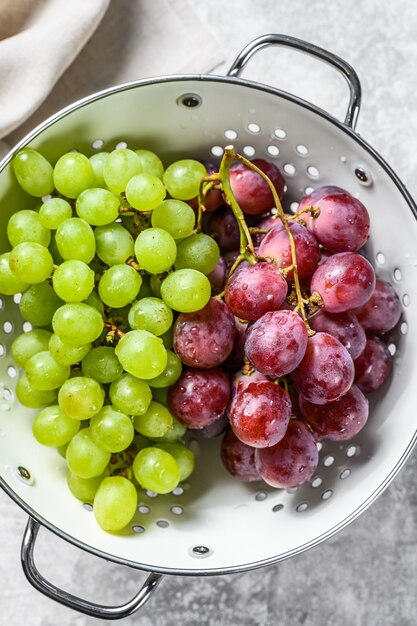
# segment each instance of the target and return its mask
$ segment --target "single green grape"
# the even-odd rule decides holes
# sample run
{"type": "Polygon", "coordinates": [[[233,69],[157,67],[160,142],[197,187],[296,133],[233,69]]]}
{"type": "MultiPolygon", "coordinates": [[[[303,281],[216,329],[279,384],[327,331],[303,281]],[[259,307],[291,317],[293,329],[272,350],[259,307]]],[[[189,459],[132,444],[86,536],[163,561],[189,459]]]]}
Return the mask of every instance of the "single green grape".
{"type": "Polygon", "coordinates": [[[112,406],[106,405],[91,419],[90,426],[90,431],[92,439],[105,450],[112,453],[120,452],[129,447],[133,440],[134,436],[134,428],[130,417],[112,406]]]}
{"type": "Polygon", "coordinates": [[[82,370],[84,375],[104,384],[113,382],[123,373],[123,369],[116,355],[113,347],[107,346],[100,346],[90,350],[86,356],[82,359],[82,370]]]}
{"type": "Polygon", "coordinates": [[[107,186],[113,193],[118,194],[124,192],[129,181],[132,177],[142,172],[141,160],[135,152],[127,148],[121,148],[112,151],[104,161],[102,171],[104,180],[107,186]]]}
{"type": "Polygon", "coordinates": [[[12,163],[14,172],[20,186],[25,191],[30,195],[40,198],[46,196],[52,192],[54,188],[53,173],[53,169],[51,165],[43,155],[32,149],[26,148],[18,152],[14,158],[12,163]]]}
{"type": "Polygon", "coordinates": [[[180,359],[175,353],[170,350],[167,350],[167,364],[163,372],[158,376],[154,378],[149,380],[149,384],[152,388],[157,387],[168,387],[174,384],[178,380],[181,375],[182,369],[182,364],[180,359]]]}
{"type": "Polygon", "coordinates": [[[46,446],[60,447],[68,443],[79,430],[80,424],[76,421],[69,418],[61,409],[58,405],[54,405],[45,408],[37,414],[32,424],[32,431],[38,442],[46,446]]]}
{"type": "Polygon", "coordinates": [[[57,267],[53,275],[53,287],[57,295],[65,302],[82,302],[88,297],[94,288],[95,280],[95,275],[93,270],[85,263],[77,259],[71,259],[64,262],[57,267]]]}
{"type": "Polygon", "coordinates": [[[13,295],[25,291],[29,287],[29,283],[20,279],[15,276],[10,267],[10,252],[7,252],[0,255],[0,293],[4,295],[13,295]]]}
{"type": "Polygon", "coordinates": [[[220,250],[218,245],[212,237],[203,233],[199,233],[186,238],[177,245],[177,255],[174,268],[179,269],[189,268],[197,270],[205,274],[212,272],[217,265],[220,257],[220,250]]]}
{"type": "Polygon", "coordinates": [[[161,291],[162,279],[158,276],[153,274],[150,278],[150,287],[153,295],[158,298],[161,298],[161,291]]]}
{"type": "Polygon", "coordinates": [[[52,197],[42,204],[39,210],[39,221],[46,229],[56,230],[63,221],[72,217],[72,206],[65,200],[58,197],[52,197]]]}
{"type": "Polygon", "coordinates": [[[103,175],[103,169],[104,163],[109,153],[104,151],[100,151],[92,155],[89,160],[94,172],[94,176],[93,187],[100,187],[105,188],[106,186],[103,175]]]}
{"type": "Polygon", "coordinates": [[[77,215],[91,225],[98,226],[102,226],[111,223],[118,217],[119,213],[120,200],[116,195],[107,189],[99,188],[89,188],[81,192],[77,198],[76,203],[76,209],[77,215]]]}
{"type": "Polygon", "coordinates": [[[49,283],[45,281],[40,283],[33,285],[23,293],[19,306],[20,313],[25,320],[36,326],[49,326],[55,312],[63,303],[49,283]]]}
{"type": "Polygon", "coordinates": [[[101,335],[104,327],[102,316],[97,309],[84,303],[69,303],[60,307],[55,313],[52,320],[52,325],[55,333],[60,337],[63,342],[71,345],[80,346],[93,342],[101,335]]]}
{"type": "Polygon", "coordinates": [[[66,380],[58,392],[58,403],[62,410],[70,419],[77,420],[83,420],[90,419],[100,411],[103,406],[105,393],[103,389],[97,381],[86,376],[77,376],[77,377],[66,380]]]}
{"type": "Polygon", "coordinates": [[[148,408],[152,398],[152,394],[149,386],[146,382],[127,373],[124,373],[117,379],[112,382],[109,389],[109,394],[112,404],[119,410],[128,415],[136,415],[144,413],[148,408]]]}
{"type": "Polygon", "coordinates": [[[27,360],[39,352],[48,350],[49,341],[52,335],[49,331],[42,329],[35,329],[17,336],[13,341],[11,347],[11,354],[16,364],[20,367],[25,367],[27,360]]]}
{"type": "Polygon", "coordinates": [[[64,260],[77,259],[89,264],[95,255],[96,247],[94,233],[91,227],[86,221],[79,218],[69,218],[61,223],[56,231],[55,240],[58,250],[64,260]]]}
{"type": "Polygon", "coordinates": [[[67,464],[70,471],[83,478],[91,478],[101,475],[105,470],[110,460],[110,453],[106,451],[101,447],[95,443],[91,436],[90,428],[85,428],[78,431],[68,444],[66,455],[67,464]]]}
{"type": "Polygon", "coordinates": [[[180,477],[180,473],[178,465],[174,457],[164,450],[152,446],[144,449],[140,450],[136,456],[132,467],[134,475],[139,484],[145,489],[161,494],[169,493],[178,485],[180,477]]]}
{"type": "Polygon", "coordinates": [[[172,326],[173,320],[173,314],[171,309],[164,303],[162,299],[153,297],[147,297],[136,301],[129,310],[128,321],[132,329],[142,329],[150,332],[157,336],[159,336],[166,332],[172,326]]]}
{"type": "Polygon", "coordinates": [[[139,149],[135,151],[139,158],[141,163],[143,173],[151,174],[161,179],[162,179],[164,168],[163,164],[160,158],[154,152],[144,149],[139,149]]]}
{"type": "Polygon", "coordinates": [[[167,407],[159,403],[152,400],[146,412],[142,414],[134,416],[134,427],[136,431],[151,439],[154,437],[162,437],[169,431],[173,424],[173,417],[167,407]]]}
{"type": "Polygon", "coordinates": [[[70,367],[59,364],[53,357],[48,350],[33,355],[26,363],[26,372],[27,378],[31,386],[41,391],[47,391],[55,389],[59,387],[69,378],[70,372],[70,367]]]}
{"type": "Polygon", "coordinates": [[[112,266],[104,272],[100,279],[98,287],[99,296],[105,304],[113,308],[121,308],[132,302],[136,297],[139,291],[142,281],[142,277],[134,268],[129,265],[123,264],[118,264],[112,266]]]}
{"type": "Polygon", "coordinates": [[[195,458],[193,452],[183,444],[178,442],[164,442],[162,443],[153,444],[158,448],[164,450],[173,456],[178,465],[180,473],[180,482],[186,480],[193,472],[195,465],[195,458]]]}
{"type": "Polygon", "coordinates": [[[177,249],[175,241],[171,235],[166,231],[159,228],[149,228],[142,231],[138,236],[134,244],[135,255],[140,267],[150,273],[155,274],[161,273],[169,270],[175,261],[177,249]]]}
{"type": "Polygon", "coordinates": [[[195,225],[195,214],[192,208],[186,203],[180,200],[173,199],[169,199],[163,201],[160,205],[156,207],[152,213],[151,220],[152,226],[156,228],[161,228],[167,231],[176,240],[184,238],[191,235],[195,225]]]}
{"type": "MultiPolygon", "coordinates": [[[[164,436],[160,437],[153,437],[153,442],[167,442],[165,443],[177,442],[183,438],[187,431],[186,426],[181,423],[173,416],[173,425],[167,432],[164,436]]],[[[152,390],[154,398],[157,399],[156,392],[165,392],[166,396],[169,388],[164,388],[162,389],[154,389],[152,390]]],[[[158,400],[162,403],[163,397],[158,400]]]]}
{"type": "Polygon", "coordinates": [[[103,316],[104,314],[104,305],[101,299],[98,294],[94,289],[90,294],[85,300],[84,303],[94,308],[103,316]]]}
{"type": "Polygon", "coordinates": [[[13,248],[10,254],[9,261],[11,271],[15,275],[18,280],[33,284],[42,282],[49,278],[52,272],[53,266],[53,259],[48,249],[39,243],[33,242],[22,242],[13,248]]]}
{"type": "Polygon", "coordinates": [[[7,236],[12,247],[24,242],[35,242],[46,247],[50,244],[51,234],[49,228],[46,228],[41,222],[39,214],[35,211],[31,210],[21,210],[13,214],[10,218],[7,224],[7,236]]]}
{"type": "Polygon", "coordinates": [[[20,375],[16,385],[15,393],[17,398],[22,405],[29,408],[41,408],[56,402],[57,398],[57,389],[44,391],[34,388],[29,382],[26,375],[22,373],[20,375]]]}
{"type": "Polygon", "coordinates": [[[64,261],[64,260],[58,249],[56,242],[56,235],[55,231],[52,231],[51,236],[51,241],[48,248],[55,264],[58,265],[64,261]]]}
{"type": "Polygon", "coordinates": [[[159,205],[164,199],[166,195],[166,190],[164,185],[160,178],[151,174],[145,173],[141,173],[132,177],[127,184],[126,189],[126,198],[130,205],[140,211],[151,211],[159,205]]]}
{"type": "Polygon", "coordinates": [[[203,177],[207,175],[207,171],[204,165],[198,161],[190,159],[184,159],[173,163],[164,171],[163,180],[165,185],[170,195],[174,198],[182,200],[190,200],[198,195],[200,183],[203,177]]]}
{"type": "Polygon", "coordinates": [[[129,257],[133,257],[134,253],[134,241],[132,236],[128,230],[118,223],[114,223],[103,226],[98,226],[94,232],[96,244],[96,249],[98,257],[106,264],[111,266],[124,263],[129,257]]]}
{"type": "Polygon", "coordinates": [[[57,362],[63,365],[72,365],[82,360],[90,350],[92,346],[91,342],[85,345],[76,346],[64,343],[58,335],[54,333],[50,337],[48,347],[50,352],[57,362]]]}
{"type": "Polygon", "coordinates": [[[70,152],[61,156],[55,165],[53,172],[53,177],[55,186],[58,191],[65,196],[71,198],[75,198],[83,191],[93,185],[95,176],[94,171],[88,159],[84,154],[77,152],[70,152]]]}
{"type": "Polygon", "coordinates": [[[158,388],[152,387],[151,389],[152,399],[166,406],[168,406],[168,389],[167,387],[163,388],[158,388]]]}
{"type": "Polygon", "coordinates": [[[99,476],[86,479],[78,476],[70,471],[68,471],[67,478],[67,483],[71,492],[76,498],[85,503],[88,502],[92,502],[99,487],[104,478],[108,477],[108,471],[106,470],[99,476]]]}
{"type": "Polygon", "coordinates": [[[132,375],[145,380],[156,377],[165,369],[167,361],[167,357],[165,348],[161,339],[144,330],[133,330],[125,334],[116,346],[115,350],[120,362],[125,370],[132,375]]]}
{"type": "Polygon", "coordinates": [[[169,274],[163,281],[161,287],[161,296],[165,303],[171,308],[180,312],[193,312],[202,309],[208,302],[211,296],[211,286],[207,277],[199,271],[192,269],[180,269],[169,274]]]}
{"type": "Polygon", "coordinates": [[[111,476],[106,478],[101,482],[94,499],[93,509],[95,517],[100,527],[106,531],[111,532],[116,532],[121,530],[130,523],[136,511],[137,505],[137,492],[131,481],[121,476],[111,476]]]}
{"type": "Polygon", "coordinates": [[[146,274],[142,275],[142,283],[137,298],[137,300],[139,300],[146,297],[153,297],[153,293],[150,284],[150,276],[146,274]]]}

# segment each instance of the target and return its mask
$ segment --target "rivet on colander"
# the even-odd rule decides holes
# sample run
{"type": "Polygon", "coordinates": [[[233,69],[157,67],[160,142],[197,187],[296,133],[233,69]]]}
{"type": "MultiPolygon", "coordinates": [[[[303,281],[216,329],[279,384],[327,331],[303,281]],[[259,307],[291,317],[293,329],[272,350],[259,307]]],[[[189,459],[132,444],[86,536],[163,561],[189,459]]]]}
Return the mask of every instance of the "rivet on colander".
{"type": "Polygon", "coordinates": [[[371,174],[362,166],[359,166],[355,167],[354,172],[356,177],[362,185],[367,186],[371,186],[373,182],[371,174]]]}
{"type": "Polygon", "coordinates": [[[191,548],[190,551],[191,556],[199,558],[205,558],[211,555],[213,551],[208,547],[203,545],[199,545],[191,548]]]}
{"type": "Polygon", "coordinates": [[[194,93],[185,93],[177,98],[177,104],[186,108],[195,108],[199,107],[202,103],[202,97],[194,93]]]}
{"type": "Polygon", "coordinates": [[[15,473],[18,479],[22,482],[28,485],[32,485],[34,481],[34,479],[30,472],[25,466],[21,465],[17,465],[15,468],[15,473]]]}

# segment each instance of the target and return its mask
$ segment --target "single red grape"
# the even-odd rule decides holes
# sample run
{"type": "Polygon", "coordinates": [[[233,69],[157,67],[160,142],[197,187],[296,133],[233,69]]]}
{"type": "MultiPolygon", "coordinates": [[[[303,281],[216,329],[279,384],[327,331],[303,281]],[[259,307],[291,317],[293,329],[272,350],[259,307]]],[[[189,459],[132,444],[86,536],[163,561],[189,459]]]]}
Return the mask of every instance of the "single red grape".
{"type": "Polygon", "coordinates": [[[235,217],[230,207],[224,206],[211,215],[205,230],[217,243],[222,251],[231,251],[239,248],[240,237],[239,234],[239,228],[235,217]]]}
{"type": "Polygon", "coordinates": [[[393,328],[398,322],[401,316],[402,309],[400,300],[395,290],[390,283],[377,279],[375,289],[371,297],[365,305],[355,311],[359,321],[362,326],[368,334],[384,334],[393,328]]]}
{"type": "Polygon", "coordinates": [[[354,362],[355,370],[355,383],[363,393],[369,393],[378,389],[388,378],[392,370],[392,357],[385,344],[379,338],[375,337],[367,340],[366,346],[361,354],[354,362]]]}
{"type": "MultiPolygon", "coordinates": [[[[347,193],[345,190],[339,187],[330,185],[320,187],[314,190],[309,194],[302,198],[300,202],[297,210],[299,211],[307,207],[316,207],[320,199],[328,195],[342,194],[347,193]]],[[[302,215],[307,219],[308,213],[302,215]]]]}
{"type": "Polygon", "coordinates": [[[366,343],[366,335],[356,316],[353,312],[335,313],[328,313],[323,310],[309,320],[311,328],[317,332],[324,332],[328,333],[340,341],[346,348],[353,359],[357,358],[364,348],[366,343]]]}
{"type": "Polygon", "coordinates": [[[229,420],[226,410],[222,415],[209,425],[206,427],[199,429],[189,429],[189,433],[194,433],[201,437],[211,439],[219,436],[227,430],[230,426],[229,420]]]}
{"type": "Polygon", "coordinates": [[[222,364],[223,368],[229,371],[236,371],[241,369],[244,364],[244,348],[246,340],[246,336],[247,324],[235,318],[236,330],[232,351],[222,364]]]}
{"type": "Polygon", "coordinates": [[[261,480],[255,465],[255,448],[251,447],[239,440],[230,428],[226,433],[222,441],[220,451],[222,462],[229,473],[236,478],[244,482],[253,482],[261,480]]]}
{"type": "MultiPolygon", "coordinates": [[[[269,231],[280,222],[279,218],[275,217],[272,215],[268,215],[261,220],[257,225],[256,228],[269,231]]],[[[265,237],[266,233],[255,233],[252,237],[252,239],[254,246],[259,246],[264,237],[265,237]]]]}
{"type": "MultiPolygon", "coordinates": [[[[266,181],[256,172],[249,167],[240,162],[235,162],[230,169],[230,183],[232,191],[239,205],[244,213],[255,215],[264,213],[274,207],[275,205],[272,193],[266,181]]],[[[284,189],[285,183],[284,179],[279,169],[273,164],[261,159],[255,159],[251,162],[265,173],[272,183],[276,190],[279,197],[282,197],[284,189]]]]}
{"type": "MultiPolygon", "coordinates": [[[[219,189],[211,188],[206,195],[204,201],[204,208],[205,212],[209,213],[213,212],[225,203],[224,202],[222,191],[219,189]]],[[[211,175],[218,172],[218,168],[213,163],[204,161],[202,162],[205,167],[207,171],[207,175],[211,175]]],[[[215,185],[219,185],[219,181],[215,181],[215,185]]]]}
{"type": "Polygon", "coordinates": [[[224,289],[226,278],[226,262],[223,256],[220,256],[219,260],[215,268],[207,276],[212,286],[214,293],[221,293],[224,289]]]}

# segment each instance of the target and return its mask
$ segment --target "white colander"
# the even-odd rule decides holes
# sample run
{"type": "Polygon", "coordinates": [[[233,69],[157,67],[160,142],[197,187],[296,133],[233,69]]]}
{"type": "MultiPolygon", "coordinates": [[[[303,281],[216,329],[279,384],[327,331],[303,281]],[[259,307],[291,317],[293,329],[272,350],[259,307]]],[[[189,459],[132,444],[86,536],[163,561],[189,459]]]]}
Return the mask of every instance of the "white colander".
{"type": "Polygon", "coordinates": [[[12,339],[27,327],[20,316],[16,297],[2,299],[0,333],[2,396],[0,422],[0,478],[2,487],[30,516],[22,547],[22,564],[29,581],[42,592],[68,606],[97,617],[114,619],[126,616],[144,604],[158,584],[162,574],[191,575],[227,574],[268,565],[306,550],[336,533],[363,512],[388,485],[410,454],[416,440],[414,391],[417,387],[417,236],[416,207],[400,180],[380,156],[353,130],[360,103],[360,85],[354,69],[333,54],[294,38],[269,34],[250,43],[236,60],[227,76],[168,76],[122,85],[88,97],[61,111],[29,134],[0,164],[1,252],[8,249],[4,225],[13,211],[33,207],[35,202],[18,189],[9,162],[23,145],[38,149],[53,163],[60,154],[75,148],[90,154],[99,149],[111,149],[122,142],[156,151],[166,162],[190,156],[218,161],[225,145],[232,144],[244,155],[272,160],[285,172],[288,189],[285,197],[290,206],[318,185],[333,184],[343,187],[362,200],[371,214],[371,239],[366,249],[379,277],[393,283],[403,303],[403,319],[387,341],[395,362],[391,381],[373,399],[370,419],[363,432],[349,443],[323,443],[319,465],[311,482],[295,490],[275,490],[263,484],[242,484],[228,475],[220,462],[218,440],[193,442],[197,456],[195,474],[184,484],[166,497],[140,491],[138,511],[130,527],[121,534],[108,534],[98,528],[90,507],[73,498],[66,485],[66,463],[56,450],[39,446],[31,432],[32,411],[19,406],[14,393],[17,371],[9,352],[12,339]],[[130,602],[120,607],[103,607],[75,597],[53,586],[38,573],[33,558],[34,541],[40,524],[81,548],[112,561],[151,572],[144,586],[130,602]],[[307,102],[276,89],[237,77],[253,53],[270,44],[292,46],[330,63],[345,76],[351,92],[348,111],[344,124],[307,102]]]}

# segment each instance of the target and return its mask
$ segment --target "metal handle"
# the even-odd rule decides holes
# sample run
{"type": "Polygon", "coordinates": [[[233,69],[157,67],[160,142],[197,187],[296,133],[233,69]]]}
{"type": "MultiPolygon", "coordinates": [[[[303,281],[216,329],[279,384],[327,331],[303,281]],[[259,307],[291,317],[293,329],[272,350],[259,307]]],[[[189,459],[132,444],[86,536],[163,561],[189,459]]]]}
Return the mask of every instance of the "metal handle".
{"type": "Polygon", "coordinates": [[[22,568],[28,580],[36,589],[50,598],[72,609],[91,616],[108,620],[124,618],[133,613],[143,606],[149,599],[158,585],[162,577],[160,574],[152,573],[150,574],[136,596],[124,605],[116,606],[105,606],[93,603],[73,595],[57,587],[43,577],[38,571],[34,562],[34,547],[40,524],[29,516],[22,543],[21,556],[22,568]]]}
{"type": "Polygon", "coordinates": [[[235,60],[227,73],[227,76],[238,77],[248,62],[254,54],[263,48],[272,45],[281,45],[294,48],[322,60],[336,68],[343,76],[346,80],[348,84],[350,92],[350,99],[344,123],[354,130],[360,110],[361,96],[361,85],[357,74],[351,65],[336,55],[324,49],[303,40],[288,35],[278,34],[267,34],[256,39],[249,43],[240,53],[235,60]]]}

